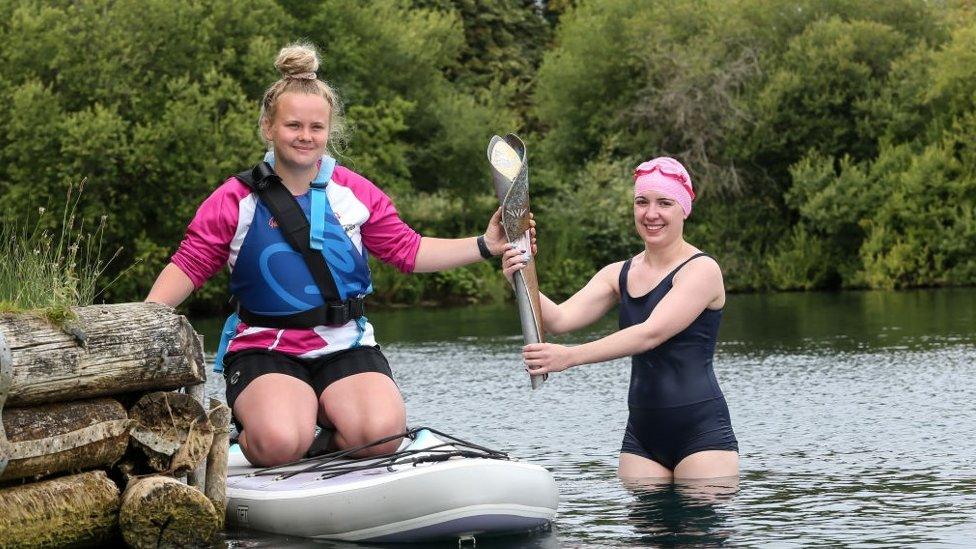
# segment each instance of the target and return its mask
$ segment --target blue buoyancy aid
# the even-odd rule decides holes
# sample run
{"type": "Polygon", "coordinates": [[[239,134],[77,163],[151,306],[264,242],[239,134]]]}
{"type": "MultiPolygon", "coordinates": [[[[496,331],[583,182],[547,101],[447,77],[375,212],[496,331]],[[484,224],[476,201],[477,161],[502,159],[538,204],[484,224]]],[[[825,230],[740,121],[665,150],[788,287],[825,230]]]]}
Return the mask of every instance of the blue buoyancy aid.
{"type": "MultiPolygon", "coordinates": [[[[303,257],[286,242],[271,212],[259,199],[250,225],[243,240],[231,274],[230,289],[241,307],[258,314],[269,316],[286,316],[322,307],[325,302],[303,257]]],[[[362,298],[373,291],[365,248],[360,251],[346,233],[332,210],[328,197],[327,188],[336,164],[333,158],[324,156],[308,193],[294,198],[310,223],[310,247],[321,252],[333,278],[340,300],[362,298]]],[[[237,315],[232,315],[234,319],[232,328],[230,317],[224,327],[214,371],[222,371],[222,358],[230,339],[236,334],[237,315]]],[[[365,317],[355,318],[361,336],[365,326],[365,317]]],[[[274,167],[274,154],[268,151],[264,161],[274,167]]]]}

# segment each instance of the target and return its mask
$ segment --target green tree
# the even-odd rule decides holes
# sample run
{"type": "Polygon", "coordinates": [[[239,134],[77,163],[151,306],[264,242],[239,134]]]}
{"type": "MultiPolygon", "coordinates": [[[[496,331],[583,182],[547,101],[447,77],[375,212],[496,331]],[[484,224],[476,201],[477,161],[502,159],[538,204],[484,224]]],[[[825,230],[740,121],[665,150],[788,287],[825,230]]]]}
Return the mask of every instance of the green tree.
{"type": "MultiPolygon", "coordinates": [[[[386,127],[370,116],[390,116],[403,120],[402,130],[390,135],[393,148],[401,152],[398,159],[388,161],[399,170],[392,174],[363,172],[382,186],[388,174],[401,181],[405,179],[402,167],[406,166],[412,190],[429,193],[445,190],[462,197],[486,192],[484,149],[491,132],[510,129],[513,119],[506,106],[508,90],[481,90],[478,94],[448,80],[447,73],[456,63],[464,42],[463,30],[456,13],[427,9],[412,9],[407,1],[375,0],[365,3],[351,0],[326,3],[312,22],[310,38],[325,51],[324,75],[332,80],[351,107],[363,108],[351,122],[358,130],[386,127]]],[[[358,165],[357,154],[369,154],[356,140],[377,141],[372,137],[357,130],[351,137],[346,160],[355,170],[358,165]]],[[[478,226],[483,223],[482,215],[462,215],[462,224],[470,228],[476,217],[478,226]]]]}
{"type": "Polygon", "coordinates": [[[800,216],[793,240],[770,261],[775,271],[781,274],[779,283],[786,287],[805,287],[801,275],[787,271],[787,265],[815,255],[807,251],[819,251],[824,259],[819,273],[845,286],[894,287],[959,284],[971,279],[975,253],[970,245],[976,208],[976,155],[972,151],[976,89],[976,78],[961,66],[976,53],[976,36],[971,25],[953,30],[948,43],[931,47],[920,45],[892,63],[893,68],[883,88],[870,103],[880,122],[876,155],[860,160],[846,154],[838,163],[834,156],[812,153],[791,168],[793,184],[785,198],[800,216]]]}
{"type": "MultiPolygon", "coordinates": [[[[291,21],[272,1],[212,2],[206,6],[193,2],[38,2],[25,0],[4,2],[9,17],[0,22],[0,80],[6,100],[0,106],[0,151],[1,211],[6,220],[43,205],[55,210],[69,183],[87,177],[89,181],[78,214],[88,218],[109,217],[104,236],[108,249],[123,245],[125,254],[112,264],[118,270],[140,258],[145,261],[109,291],[114,298],[139,299],[178,242],[197,204],[230,174],[254,159],[260,148],[256,130],[256,103],[245,95],[264,75],[275,50],[271,47],[291,21]]],[[[220,285],[211,285],[211,292],[222,293],[220,285]]]]}
{"type": "Polygon", "coordinates": [[[421,7],[457,13],[464,30],[464,42],[460,50],[457,62],[448,72],[450,80],[459,80],[469,88],[483,87],[499,80],[503,82],[518,82],[521,88],[527,87],[542,58],[542,54],[549,41],[549,27],[542,15],[540,7],[534,0],[414,0],[414,4],[421,7]]]}
{"type": "Polygon", "coordinates": [[[834,17],[812,25],[794,39],[757,99],[757,128],[751,137],[755,140],[756,160],[778,176],[811,149],[830,156],[850,155],[858,161],[876,156],[878,138],[881,131],[871,109],[871,99],[877,96],[886,83],[886,77],[892,62],[903,54],[908,46],[908,38],[888,26],[871,21],[846,22],[834,17]]]}

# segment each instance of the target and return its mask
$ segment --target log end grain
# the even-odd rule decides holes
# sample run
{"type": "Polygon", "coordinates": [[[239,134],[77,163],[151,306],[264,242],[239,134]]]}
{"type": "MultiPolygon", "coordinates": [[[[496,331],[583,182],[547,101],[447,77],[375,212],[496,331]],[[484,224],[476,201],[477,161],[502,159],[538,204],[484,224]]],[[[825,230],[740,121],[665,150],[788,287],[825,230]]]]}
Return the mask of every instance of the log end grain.
{"type": "Polygon", "coordinates": [[[169,392],[156,392],[143,395],[129,411],[129,416],[133,423],[131,434],[133,445],[141,450],[153,470],[180,476],[196,468],[208,454],[213,438],[213,428],[203,406],[189,395],[169,392]]]}
{"type": "Polygon", "coordinates": [[[119,517],[119,524],[124,540],[129,546],[137,548],[175,547],[208,547],[217,531],[220,518],[210,501],[199,491],[172,478],[161,476],[151,476],[139,479],[130,484],[123,495],[119,517]]]}

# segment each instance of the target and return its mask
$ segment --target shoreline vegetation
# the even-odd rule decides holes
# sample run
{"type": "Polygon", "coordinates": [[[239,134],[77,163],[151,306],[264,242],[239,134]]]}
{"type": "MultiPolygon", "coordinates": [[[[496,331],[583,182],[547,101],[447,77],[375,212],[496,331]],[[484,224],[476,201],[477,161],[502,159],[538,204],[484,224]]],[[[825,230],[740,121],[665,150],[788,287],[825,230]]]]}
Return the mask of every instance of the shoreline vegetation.
{"type": "Polygon", "coordinates": [[[125,273],[125,268],[107,283],[101,284],[100,278],[122,252],[121,246],[107,259],[103,258],[104,238],[107,216],[103,215],[93,231],[86,232],[85,220],[76,216],[86,182],[83,178],[78,184],[68,183],[63,211],[60,220],[53,218],[44,207],[38,208],[35,221],[26,216],[21,223],[5,223],[0,229],[0,254],[4,259],[0,267],[0,313],[37,313],[58,327],[77,317],[71,308],[93,304],[96,298],[125,273]]]}
{"type": "MultiPolygon", "coordinates": [[[[515,132],[527,143],[533,208],[539,225],[538,282],[547,296],[564,297],[604,265],[634,255],[630,189],[633,167],[650,156],[671,155],[688,167],[699,195],[685,229],[689,240],[721,261],[729,291],[745,292],[976,286],[976,8],[966,0],[863,2],[859,0],[678,0],[664,4],[635,0],[490,0],[476,4],[446,0],[336,0],[315,5],[287,0],[253,0],[246,9],[228,0],[204,6],[190,0],[94,2],[14,0],[0,28],[0,224],[3,228],[2,309],[44,309],[51,318],[65,320],[69,307],[97,299],[116,302],[141,300],[184,232],[196,206],[225,179],[258,159],[262,148],[255,123],[263,84],[273,79],[268,61],[287,40],[305,36],[323,50],[321,77],[335,86],[344,100],[351,129],[337,160],[369,178],[393,198],[405,220],[424,235],[443,237],[476,234],[496,206],[484,150],[491,135],[515,132]],[[81,219],[100,220],[91,239],[65,240],[65,229],[82,231],[81,219]],[[98,295],[81,269],[114,283],[98,295]],[[64,183],[89,178],[83,203],[64,183]],[[85,254],[122,249],[103,263],[85,254]]],[[[491,303],[511,298],[494,261],[443,273],[402,276],[375,261],[373,307],[491,303]]],[[[213,315],[227,308],[226,272],[195,293],[185,307],[191,315],[213,315]]]]}

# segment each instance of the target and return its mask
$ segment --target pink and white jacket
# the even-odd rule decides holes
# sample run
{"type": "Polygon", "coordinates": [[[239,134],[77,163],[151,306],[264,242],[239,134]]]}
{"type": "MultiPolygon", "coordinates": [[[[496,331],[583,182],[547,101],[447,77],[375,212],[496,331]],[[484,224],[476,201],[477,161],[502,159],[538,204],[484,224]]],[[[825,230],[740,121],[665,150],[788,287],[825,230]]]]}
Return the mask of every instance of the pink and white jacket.
{"type": "MultiPolygon", "coordinates": [[[[276,231],[277,225],[265,207],[247,185],[232,176],[203,202],[188,227],[186,236],[170,260],[189,277],[195,288],[199,288],[225,264],[233,271],[243,251],[254,242],[260,242],[259,232],[276,231]]],[[[325,192],[332,211],[356,249],[365,256],[367,252],[405,272],[413,271],[422,236],[402,221],[389,197],[367,179],[341,166],[336,166],[325,192]]],[[[342,326],[320,326],[310,329],[285,329],[248,326],[241,322],[226,352],[250,349],[265,349],[305,358],[313,358],[359,345],[375,345],[374,330],[369,322],[352,321],[342,326]]],[[[307,213],[308,194],[295,198],[307,213]]]]}

